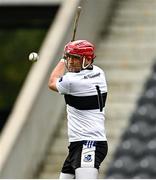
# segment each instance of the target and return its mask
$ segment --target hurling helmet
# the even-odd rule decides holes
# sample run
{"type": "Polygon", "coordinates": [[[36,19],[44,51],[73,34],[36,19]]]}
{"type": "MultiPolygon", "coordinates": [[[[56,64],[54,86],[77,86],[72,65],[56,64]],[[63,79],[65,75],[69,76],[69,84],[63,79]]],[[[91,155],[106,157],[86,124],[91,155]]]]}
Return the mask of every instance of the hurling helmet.
{"type": "Polygon", "coordinates": [[[89,42],[86,40],[78,40],[70,42],[69,43],[65,45],[64,51],[64,55],[66,56],[71,55],[76,56],[82,58],[80,57],[84,57],[89,60],[93,60],[95,57],[94,51],[95,49],[94,45],[89,42]]]}

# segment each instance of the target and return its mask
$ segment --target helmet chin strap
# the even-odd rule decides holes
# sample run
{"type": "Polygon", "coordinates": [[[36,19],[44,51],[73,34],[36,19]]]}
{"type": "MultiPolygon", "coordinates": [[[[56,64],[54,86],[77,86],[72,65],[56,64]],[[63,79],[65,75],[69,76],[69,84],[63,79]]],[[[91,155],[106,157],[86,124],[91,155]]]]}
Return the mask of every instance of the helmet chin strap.
{"type": "Polygon", "coordinates": [[[76,71],[71,71],[68,67],[68,60],[65,60],[65,65],[69,72],[80,72],[80,71],[88,68],[92,63],[93,62],[91,62],[85,66],[86,61],[86,57],[84,55],[82,58],[82,64],[80,68],[80,70],[76,71]]]}
{"type": "Polygon", "coordinates": [[[84,55],[82,63],[82,69],[85,69],[87,68],[92,64],[90,63],[85,66],[85,63],[86,59],[84,55]]]}

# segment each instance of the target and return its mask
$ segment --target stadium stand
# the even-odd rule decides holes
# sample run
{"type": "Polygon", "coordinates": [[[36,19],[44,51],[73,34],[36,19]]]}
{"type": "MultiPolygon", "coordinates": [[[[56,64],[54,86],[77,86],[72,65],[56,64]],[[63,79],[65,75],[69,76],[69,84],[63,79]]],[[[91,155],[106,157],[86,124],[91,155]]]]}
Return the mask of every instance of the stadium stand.
{"type": "Polygon", "coordinates": [[[121,141],[114,155],[114,158],[106,174],[106,178],[110,179],[115,178],[127,179],[132,178],[143,178],[152,179],[156,178],[156,113],[155,109],[156,105],[155,101],[156,99],[155,92],[156,84],[154,80],[156,71],[155,67],[156,63],[153,66],[153,71],[151,75],[145,84],[143,93],[138,100],[137,107],[130,119],[129,125],[125,131],[122,136],[121,141]]]}

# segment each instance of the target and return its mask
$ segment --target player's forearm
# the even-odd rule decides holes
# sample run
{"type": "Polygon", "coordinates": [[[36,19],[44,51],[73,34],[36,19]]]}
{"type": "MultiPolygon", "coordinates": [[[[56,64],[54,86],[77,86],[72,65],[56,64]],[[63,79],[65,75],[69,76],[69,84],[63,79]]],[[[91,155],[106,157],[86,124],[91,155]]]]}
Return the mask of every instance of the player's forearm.
{"type": "Polygon", "coordinates": [[[56,66],[52,72],[50,78],[51,79],[53,79],[61,77],[63,74],[64,76],[65,69],[65,65],[64,61],[61,60],[56,66]]]}
{"type": "Polygon", "coordinates": [[[56,66],[52,72],[50,76],[48,85],[51,90],[58,91],[56,87],[56,85],[57,79],[63,75],[64,75],[65,69],[65,62],[61,61],[56,65],[56,66]]]}

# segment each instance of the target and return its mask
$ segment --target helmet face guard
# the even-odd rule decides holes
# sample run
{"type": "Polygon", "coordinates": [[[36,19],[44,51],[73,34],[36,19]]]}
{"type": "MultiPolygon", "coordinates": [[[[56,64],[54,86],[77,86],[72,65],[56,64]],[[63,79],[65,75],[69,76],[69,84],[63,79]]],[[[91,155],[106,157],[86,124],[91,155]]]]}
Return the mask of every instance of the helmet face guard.
{"type": "Polygon", "coordinates": [[[70,42],[65,46],[64,51],[64,58],[66,59],[67,69],[71,72],[75,72],[74,70],[74,65],[78,63],[77,61],[79,61],[79,65],[81,67],[76,67],[76,71],[81,71],[82,69],[86,69],[88,67],[93,63],[93,59],[95,58],[94,51],[95,48],[94,47],[91,43],[85,40],[79,40],[71,42],[70,42]],[[73,67],[70,68],[69,66],[69,62],[70,62],[70,66],[73,66],[73,67]],[[72,71],[70,70],[73,69],[72,71]]]}
{"type": "Polygon", "coordinates": [[[75,59],[75,58],[80,60],[82,57],[82,56],[74,54],[71,54],[66,52],[64,55],[65,60],[66,58],[70,58],[75,59]]]}

